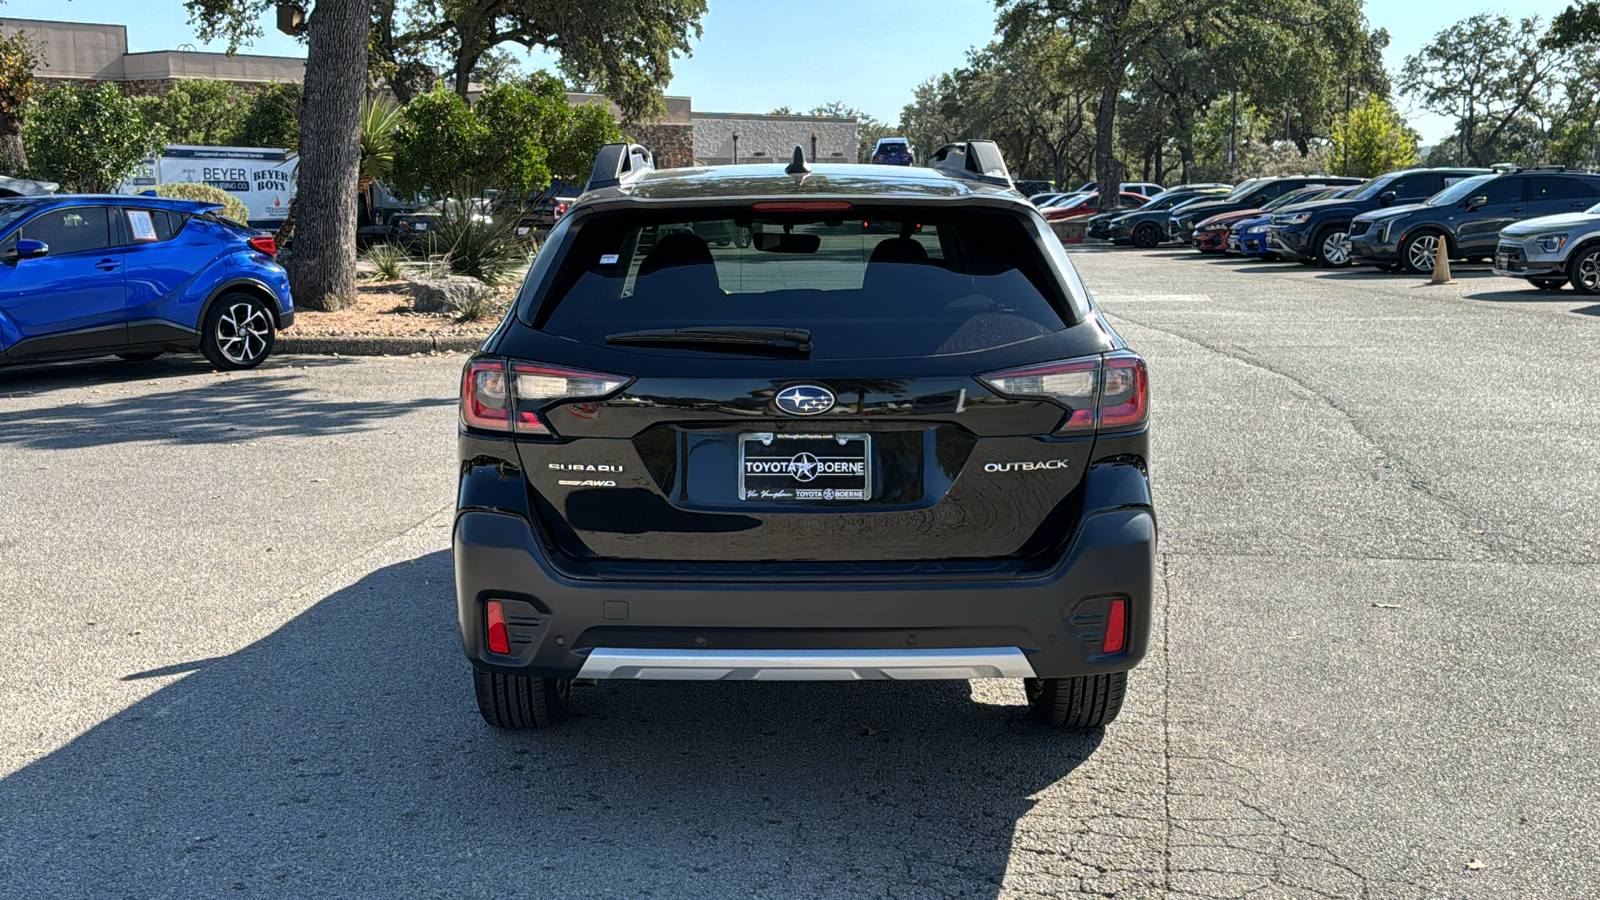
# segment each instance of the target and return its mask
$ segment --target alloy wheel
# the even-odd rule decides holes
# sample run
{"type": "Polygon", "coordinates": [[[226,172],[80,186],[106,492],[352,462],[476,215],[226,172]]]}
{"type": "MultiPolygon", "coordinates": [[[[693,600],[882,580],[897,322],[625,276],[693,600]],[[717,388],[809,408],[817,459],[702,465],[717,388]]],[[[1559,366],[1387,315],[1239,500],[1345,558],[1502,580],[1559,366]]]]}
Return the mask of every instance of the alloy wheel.
{"type": "Polygon", "coordinates": [[[1412,241],[1408,250],[1408,263],[1414,269],[1420,272],[1431,272],[1434,267],[1439,237],[1430,234],[1420,236],[1412,241]]]}
{"type": "Polygon", "coordinates": [[[1328,235],[1324,240],[1321,250],[1323,260],[1329,265],[1335,267],[1341,267],[1350,263],[1351,253],[1351,244],[1348,233],[1341,231],[1337,231],[1328,235]]]}
{"type": "Polygon", "coordinates": [[[1579,262],[1574,275],[1574,279],[1585,293],[1600,293],[1600,253],[1587,253],[1579,262]]]}
{"type": "Polygon", "coordinates": [[[231,304],[217,320],[217,344],[223,355],[232,362],[242,365],[248,364],[266,352],[271,331],[271,325],[264,310],[256,304],[240,302],[231,304]]]}

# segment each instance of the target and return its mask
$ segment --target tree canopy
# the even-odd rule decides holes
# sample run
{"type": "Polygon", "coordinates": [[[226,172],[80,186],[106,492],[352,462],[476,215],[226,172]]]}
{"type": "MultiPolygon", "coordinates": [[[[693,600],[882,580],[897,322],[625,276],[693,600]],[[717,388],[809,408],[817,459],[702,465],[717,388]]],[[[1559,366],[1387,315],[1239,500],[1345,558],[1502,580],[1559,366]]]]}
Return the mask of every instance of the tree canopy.
{"type": "Polygon", "coordinates": [[[156,152],[164,142],[163,132],[143,119],[136,103],[108,82],[85,85],[62,85],[45,92],[31,108],[23,133],[31,176],[59,182],[67,192],[108,192],[129,176],[141,161],[156,152]]]}
{"type": "Polygon", "coordinates": [[[568,105],[561,81],[543,72],[489,89],[474,106],[442,87],[414,99],[400,114],[401,122],[394,136],[394,179],[399,190],[439,197],[472,197],[491,187],[505,194],[521,196],[544,189],[554,176],[570,183],[583,180],[600,145],[623,138],[606,108],[598,104],[568,105]]]}
{"type": "MultiPolygon", "coordinates": [[[[645,121],[661,111],[661,87],[671,80],[673,59],[689,54],[707,8],[704,0],[375,0],[370,40],[371,66],[403,103],[435,86],[439,69],[452,89],[464,97],[474,80],[492,86],[513,78],[514,61],[504,47],[544,48],[559,55],[561,72],[575,85],[606,94],[633,121],[645,121]]],[[[277,0],[184,0],[190,20],[203,40],[226,39],[232,52],[263,34],[263,23],[277,0]]]]}

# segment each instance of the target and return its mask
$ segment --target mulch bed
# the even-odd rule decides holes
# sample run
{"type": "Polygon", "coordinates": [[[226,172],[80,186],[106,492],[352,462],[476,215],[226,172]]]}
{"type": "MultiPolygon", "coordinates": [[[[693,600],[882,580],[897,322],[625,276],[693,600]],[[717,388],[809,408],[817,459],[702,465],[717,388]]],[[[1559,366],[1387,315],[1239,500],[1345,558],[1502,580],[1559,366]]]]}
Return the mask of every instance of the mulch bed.
{"type": "Polygon", "coordinates": [[[294,326],[284,335],[296,338],[352,337],[415,338],[451,339],[487,336],[497,324],[515,293],[515,286],[501,287],[498,304],[475,322],[458,322],[449,314],[420,312],[413,310],[405,281],[385,282],[362,280],[356,304],[335,312],[323,312],[297,306],[294,326]]]}

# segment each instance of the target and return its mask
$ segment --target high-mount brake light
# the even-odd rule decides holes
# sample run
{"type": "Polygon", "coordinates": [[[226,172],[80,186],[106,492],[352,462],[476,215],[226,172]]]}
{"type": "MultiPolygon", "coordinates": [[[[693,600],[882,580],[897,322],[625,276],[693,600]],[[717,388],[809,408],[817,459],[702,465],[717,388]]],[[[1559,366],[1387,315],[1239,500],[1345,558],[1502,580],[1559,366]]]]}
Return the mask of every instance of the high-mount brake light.
{"type": "Polygon", "coordinates": [[[754,203],[752,209],[759,212],[800,212],[823,211],[847,211],[853,208],[853,204],[848,201],[820,200],[812,201],[765,201],[754,203]]]}
{"type": "Polygon", "coordinates": [[[558,402],[602,399],[631,383],[631,377],[549,366],[537,363],[509,362],[503,359],[488,357],[470,361],[464,372],[461,399],[461,419],[472,428],[547,437],[554,433],[539,411],[558,402]]]}
{"type": "Polygon", "coordinates": [[[276,249],[275,237],[268,235],[260,235],[248,239],[247,244],[253,249],[269,257],[275,258],[276,254],[276,249]]]}
{"type": "Polygon", "coordinates": [[[1105,355],[1049,363],[978,376],[978,380],[999,394],[1010,397],[1047,399],[1066,408],[1069,412],[1054,433],[1063,435],[1132,430],[1144,424],[1148,414],[1148,381],[1144,360],[1130,351],[1117,351],[1105,355]]]}

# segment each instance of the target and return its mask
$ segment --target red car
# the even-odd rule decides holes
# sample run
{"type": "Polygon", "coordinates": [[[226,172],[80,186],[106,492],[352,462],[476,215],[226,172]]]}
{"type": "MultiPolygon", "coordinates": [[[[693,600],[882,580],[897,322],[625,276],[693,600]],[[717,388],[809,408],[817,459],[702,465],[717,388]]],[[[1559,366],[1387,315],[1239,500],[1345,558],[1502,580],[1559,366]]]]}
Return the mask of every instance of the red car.
{"type": "MultiPolygon", "coordinates": [[[[1050,207],[1041,211],[1045,219],[1050,222],[1099,212],[1099,194],[1095,192],[1087,195],[1075,205],[1050,207]]],[[[1120,193],[1122,209],[1133,209],[1144,205],[1150,199],[1140,194],[1125,191],[1120,193]]]]}
{"type": "Polygon", "coordinates": [[[1219,214],[1208,218],[1196,224],[1194,234],[1196,250],[1203,253],[1224,253],[1228,251],[1227,242],[1231,226],[1242,219],[1255,217],[1260,215],[1265,211],[1260,209],[1248,209],[1219,214]]]}

